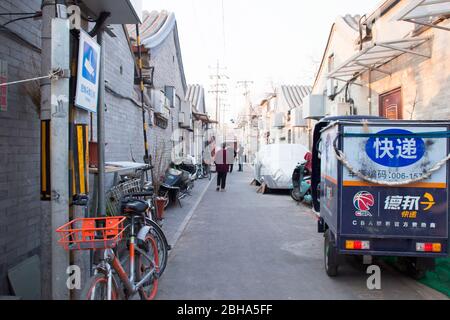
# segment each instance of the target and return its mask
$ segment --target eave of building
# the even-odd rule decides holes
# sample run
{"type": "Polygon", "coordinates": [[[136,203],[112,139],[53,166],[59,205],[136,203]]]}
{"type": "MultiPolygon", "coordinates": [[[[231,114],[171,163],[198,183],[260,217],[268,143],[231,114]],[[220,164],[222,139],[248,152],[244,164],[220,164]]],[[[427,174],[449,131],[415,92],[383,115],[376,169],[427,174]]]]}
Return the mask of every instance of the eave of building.
{"type": "Polygon", "coordinates": [[[204,90],[202,86],[198,85],[188,85],[186,93],[185,100],[189,101],[193,104],[194,108],[198,111],[196,112],[204,114],[206,113],[205,99],[204,90]]]}
{"type": "Polygon", "coordinates": [[[317,84],[319,79],[322,74],[325,62],[326,59],[328,55],[329,49],[333,35],[335,31],[335,27],[336,25],[334,22],[330,30],[330,32],[328,37],[326,46],[324,51],[319,69],[316,75],[312,89],[313,92],[317,84]]]}
{"type": "MultiPolygon", "coordinates": [[[[164,10],[160,12],[156,11],[148,12],[144,12],[143,18],[143,22],[140,26],[140,34],[142,46],[151,51],[164,43],[168,39],[169,35],[173,32],[174,41],[176,50],[176,55],[180,70],[182,86],[185,94],[187,90],[187,83],[185,75],[183,62],[181,53],[181,49],[176,19],[174,13],[170,13],[164,10]]],[[[136,41],[136,31],[134,25],[128,25],[127,28],[131,38],[136,41]]]]}
{"type": "MultiPolygon", "coordinates": [[[[317,72],[312,88],[312,92],[313,92],[317,85],[318,81],[321,77],[323,73],[323,69],[325,65],[325,62],[329,55],[329,51],[332,40],[336,30],[337,23],[335,21],[331,27],[330,31],[324,51],[318,72],[317,72]]],[[[355,23],[359,24],[359,22],[360,16],[356,15],[357,16],[346,15],[342,17],[340,17],[348,26],[350,28],[353,30],[358,32],[359,30],[355,28],[355,23]]]]}
{"type": "Polygon", "coordinates": [[[311,86],[289,85],[282,85],[281,87],[281,91],[283,95],[283,96],[287,103],[289,108],[289,110],[294,109],[300,107],[302,107],[304,98],[310,94],[312,90],[311,86]]]}
{"type": "Polygon", "coordinates": [[[376,20],[383,16],[388,12],[396,5],[402,0],[385,0],[378,6],[376,10],[369,15],[367,17],[362,23],[365,24],[370,23],[368,24],[373,24],[376,20]]]}

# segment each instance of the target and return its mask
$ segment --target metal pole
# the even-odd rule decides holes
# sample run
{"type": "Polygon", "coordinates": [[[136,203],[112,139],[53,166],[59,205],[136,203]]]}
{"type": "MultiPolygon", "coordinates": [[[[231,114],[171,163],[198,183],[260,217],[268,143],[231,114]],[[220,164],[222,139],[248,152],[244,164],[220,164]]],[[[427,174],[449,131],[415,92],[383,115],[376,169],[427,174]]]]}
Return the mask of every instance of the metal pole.
{"type": "MultiPolygon", "coordinates": [[[[42,294],[43,299],[52,299],[52,273],[51,269],[52,253],[52,246],[51,203],[42,202],[43,212],[41,226],[41,258],[43,268],[49,269],[51,272],[41,272],[42,294]]],[[[42,1],[42,24],[41,35],[42,51],[41,74],[49,74],[51,67],[51,20],[55,14],[54,6],[53,6],[47,1],[42,1]]],[[[50,103],[51,93],[51,83],[50,79],[45,79],[40,82],[41,96],[41,104],[40,120],[50,120],[51,107],[50,103]]]]}
{"type": "MultiPolygon", "coordinates": [[[[69,86],[70,88],[69,77],[51,81],[51,131],[50,135],[51,143],[50,151],[51,157],[51,181],[52,199],[51,203],[52,239],[52,299],[65,300],[69,299],[69,291],[66,283],[67,277],[66,270],[70,263],[68,254],[57,242],[58,238],[56,234],[55,229],[68,222],[69,216],[69,86]]],[[[69,21],[66,19],[60,19],[56,18],[52,20],[52,69],[59,68],[66,70],[70,70],[70,56],[69,49],[70,45],[69,36],[69,21]]]]}
{"type": "MultiPolygon", "coordinates": [[[[151,159],[149,155],[149,152],[147,136],[147,127],[145,107],[144,94],[145,88],[144,86],[143,71],[142,52],[140,35],[139,28],[139,24],[136,24],[136,34],[138,50],[138,61],[139,71],[140,83],[141,105],[142,111],[143,133],[144,139],[145,157],[144,162],[151,165],[151,159]]],[[[146,178],[148,181],[148,174],[146,170],[146,178]]],[[[153,170],[152,172],[152,180],[153,178],[153,170]]]]}
{"type": "MultiPolygon", "coordinates": [[[[68,171],[69,166],[68,133],[68,113],[69,79],[63,78],[57,80],[44,79],[41,83],[41,120],[50,120],[50,173],[51,201],[42,218],[41,249],[41,255],[43,270],[49,270],[49,272],[42,272],[42,298],[47,299],[65,300],[69,298],[69,291],[66,285],[66,269],[69,264],[69,256],[58,244],[55,229],[67,222],[69,213],[69,194],[68,171]]],[[[42,57],[41,70],[42,74],[48,74],[57,67],[69,71],[69,24],[67,19],[55,19],[58,7],[54,1],[42,1],[42,57]]],[[[64,11],[65,7],[59,4],[59,9],[64,11]]]]}
{"type": "Polygon", "coordinates": [[[104,27],[102,26],[99,31],[97,35],[97,43],[101,46],[100,59],[99,84],[98,104],[97,117],[97,131],[98,153],[98,207],[97,205],[98,210],[95,214],[102,217],[106,216],[105,189],[105,127],[104,123],[105,107],[104,99],[105,93],[104,68],[104,27]]]}

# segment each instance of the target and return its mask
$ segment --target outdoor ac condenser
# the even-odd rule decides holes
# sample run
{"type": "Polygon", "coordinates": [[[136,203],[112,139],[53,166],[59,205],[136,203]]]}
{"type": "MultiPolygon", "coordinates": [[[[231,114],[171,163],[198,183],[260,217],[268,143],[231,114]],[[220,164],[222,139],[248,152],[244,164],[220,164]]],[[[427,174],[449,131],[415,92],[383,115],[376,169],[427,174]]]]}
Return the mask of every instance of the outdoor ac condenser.
{"type": "Polygon", "coordinates": [[[167,98],[165,96],[164,92],[163,92],[159,90],[151,90],[151,99],[152,105],[154,109],[154,112],[158,114],[162,114],[165,113],[165,109],[166,103],[167,98]]]}
{"type": "Polygon", "coordinates": [[[302,108],[298,108],[298,107],[296,108],[291,110],[292,118],[292,126],[295,127],[307,127],[308,125],[307,120],[303,118],[303,112],[302,108]]]}
{"type": "Polygon", "coordinates": [[[337,89],[336,85],[336,81],[333,79],[328,79],[327,82],[327,96],[330,97],[334,96],[336,93],[336,89],[337,89]]]}
{"type": "Polygon", "coordinates": [[[322,95],[310,95],[305,98],[305,99],[303,103],[303,118],[306,119],[314,119],[318,120],[324,117],[325,115],[325,104],[324,99],[326,98],[322,95]]]}
{"type": "Polygon", "coordinates": [[[330,115],[333,116],[346,116],[351,115],[350,105],[349,103],[335,102],[330,107],[330,115]]]}
{"type": "Polygon", "coordinates": [[[179,112],[178,122],[181,126],[182,125],[185,123],[185,113],[183,112],[179,112]]]}
{"type": "Polygon", "coordinates": [[[279,112],[274,114],[273,123],[273,127],[276,128],[283,128],[285,125],[285,118],[284,113],[279,112]]]}

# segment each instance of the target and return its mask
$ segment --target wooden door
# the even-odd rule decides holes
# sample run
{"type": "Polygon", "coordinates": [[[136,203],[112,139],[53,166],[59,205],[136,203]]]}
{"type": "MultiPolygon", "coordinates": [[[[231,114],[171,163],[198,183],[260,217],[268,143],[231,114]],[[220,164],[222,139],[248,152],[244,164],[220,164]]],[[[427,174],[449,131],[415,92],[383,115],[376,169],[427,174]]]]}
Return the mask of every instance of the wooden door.
{"type": "Polygon", "coordinates": [[[402,99],[401,88],[394,90],[384,94],[380,95],[380,116],[387,118],[391,120],[398,120],[403,119],[403,112],[402,99]]]}

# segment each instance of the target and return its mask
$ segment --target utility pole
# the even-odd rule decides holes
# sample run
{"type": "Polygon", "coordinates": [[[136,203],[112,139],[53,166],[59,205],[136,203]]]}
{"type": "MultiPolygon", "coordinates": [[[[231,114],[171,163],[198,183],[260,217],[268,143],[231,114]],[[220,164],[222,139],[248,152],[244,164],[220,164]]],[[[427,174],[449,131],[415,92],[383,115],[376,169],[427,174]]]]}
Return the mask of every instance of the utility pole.
{"type": "MultiPolygon", "coordinates": [[[[63,76],[57,79],[46,79],[41,82],[41,120],[49,123],[50,131],[50,180],[51,194],[50,215],[43,221],[49,225],[43,227],[49,234],[43,239],[42,252],[51,252],[43,256],[44,266],[49,268],[50,272],[43,277],[45,282],[43,287],[52,291],[48,298],[59,300],[69,300],[69,291],[66,285],[67,274],[66,270],[69,265],[69,255],[58,243],[58,239],[55,230],[68,221],[69,213],[69,92],[69,77],[63,76]]],[[[42,4],[42,61],[41,70],[43,75],[48,74],[59,68],[67,75],[70,68],[70,44],[69,21],[58,17],[59,13],[65,14],[66,5],[58,4],[53,1],[44,0],[42,4]]]]}
{"type": "Polygon", "coordinates": [[[247,80],[237,81],[237,88],[243,88],[243,95],[245,99],[244,114],[245,124],[242,128],[242,137],[245,142],[245,147],[248,154],[249,151],[250,139],[249,135],[251,134],[252,128],[252,119],[254,112],[250,98],[249,99],[250,93],[250,86],[255,82],[247,80]]]}
{"type": "Polygon", "coordinates": [[[238,89],[239,87],[244,89],[243,95],[246,97],[248,97],[250,93],[249,86],[253,84],[255,82],[247,80],[243,80],[241,81],[237,81],[237,85],[238,89]]]}
{"type": "Polygon", "coordinates": [[[210,77],[214,82],[213,86],[212,84],[211,86],[211,90],[208,92],[215,95],[216,107],[216,121],[218,121],[220,127],[221,122],[220,105],[220,97],[228,93],[227,86],[227,85],[224,81],[229,79],[229,77],[223,73],[224,68],[221,68],[220,65],[219,61],[217,61],[217,65],[215,71],[214,69],[214,74],[210,75],[210,77]]]}

